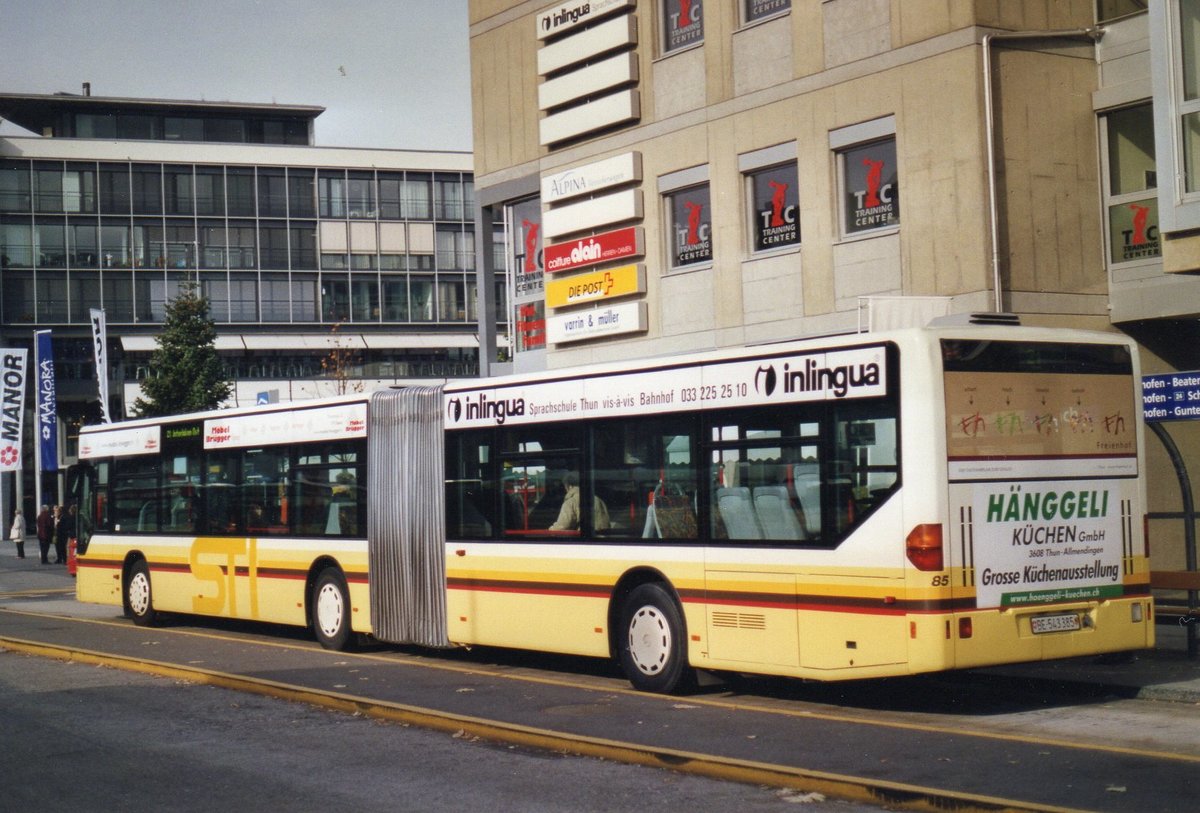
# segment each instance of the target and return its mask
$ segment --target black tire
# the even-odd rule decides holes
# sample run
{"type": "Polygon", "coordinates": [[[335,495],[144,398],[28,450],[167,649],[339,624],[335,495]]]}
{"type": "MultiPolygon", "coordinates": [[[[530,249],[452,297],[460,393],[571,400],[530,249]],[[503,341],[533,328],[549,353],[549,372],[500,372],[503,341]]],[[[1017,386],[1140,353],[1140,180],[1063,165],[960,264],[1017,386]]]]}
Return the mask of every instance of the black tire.
{"type": "Polygon", "coordinates": [[[696,676],[687,659],[686,627],[677,604],[665,588],[659,584],[651,583],[637,586],[622,604],[618,648],[618,656],[621,668],[632,685],[640,691],[670,694],[689,690],[694,687],[696,676]]]}
{"type": "Polygon", "coordinates": [[[145,560],[138,560],[131,567],[126,578],[124,586],[124,605],[125,613],[138,626],[151,626],[156,623],[158,615],[153,606],[153,600],[149,568],[145,560]]]}
{"type": "Polygon", "coordinates": [[[314,584],[310,597],[310,611],[313,634],[318,642],[326,649],[341,651],[350,649],[354,638],[351,628],[350,614],[351,610],[348,589],[345,579],[340,570],[334,567],[328,567],[320,572],[314,584]]]}

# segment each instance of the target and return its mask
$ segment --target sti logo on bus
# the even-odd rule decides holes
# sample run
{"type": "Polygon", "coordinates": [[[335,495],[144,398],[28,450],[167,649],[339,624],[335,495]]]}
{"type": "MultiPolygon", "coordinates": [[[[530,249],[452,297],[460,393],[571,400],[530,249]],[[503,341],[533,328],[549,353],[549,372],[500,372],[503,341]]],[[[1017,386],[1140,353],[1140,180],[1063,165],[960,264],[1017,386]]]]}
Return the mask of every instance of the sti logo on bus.
{"type": "Polygon", "coordinates": [[[880,365],[875,362],[848,364],[830,368],[822,367],[814,358],[805,358],[801,369],[793,369],[788,362],[783,363],[782,374],[777,373],[774,364],[767,364],[759,367],[755,375],[755,391],[769,397],[773,395],[781,379],[784,392],[788,394],[829,390],[838,398],[843,398],[854,388],[879,386],[881,376],[880,365]]]}
{"type": "Polygon", "coordinates": [[[498,425],[503,425],[509,416],[519,417],[525,415],[525,398],[505,399],[489,399],[485,393],[480,394],[462,399],[456,397],[449,401],[447,407],[447,417],[454,423],[464,419],[468,421],[479,420],[492,420],[498,425]]]}

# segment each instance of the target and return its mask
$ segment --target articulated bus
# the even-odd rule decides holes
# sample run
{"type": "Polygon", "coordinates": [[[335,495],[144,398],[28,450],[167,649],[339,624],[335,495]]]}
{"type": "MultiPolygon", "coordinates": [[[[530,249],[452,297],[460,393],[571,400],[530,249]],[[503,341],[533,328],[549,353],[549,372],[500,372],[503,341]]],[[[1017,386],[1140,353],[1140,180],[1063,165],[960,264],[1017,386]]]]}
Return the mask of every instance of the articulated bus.
{"type": "Polygon", "coordinates": [[[826,680],[899,675],[1150,647],[1154,640],[1145,526],[1144,459],[1135,346],[1119,335],[964,322],[567,370],[386,390],[348,397],[85,427],[80,436],[78,599],[122,606],[135,622],[149,625],[161,611],[307,625],[325,647],[344,648],[362,637],[434,647],[483,645],[616,659],[635,688],[663,693],[685,689],[701,671],[769,674],[826,680]]]}

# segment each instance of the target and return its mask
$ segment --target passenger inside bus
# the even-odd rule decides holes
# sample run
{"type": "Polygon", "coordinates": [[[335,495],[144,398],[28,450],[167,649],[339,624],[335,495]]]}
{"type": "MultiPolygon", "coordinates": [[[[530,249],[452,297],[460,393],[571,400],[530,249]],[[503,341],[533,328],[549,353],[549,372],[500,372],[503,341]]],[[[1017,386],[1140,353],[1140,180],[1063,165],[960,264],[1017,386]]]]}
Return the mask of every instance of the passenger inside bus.
{"type": "MultiPolygon", "coordinates": [[[[580,517],[581,498],[578,472],[571,471],[564,476],[562,482],[565,489],[565,494],[558,517],[549,529],[555,531],[576,530],[580,528],[581,515],[580,517]]],[[[610,526],[610,518],[607,508],[601,499],[597,496],[593,498],[592,528],[596,531],[607,530],[610,526]]]]}

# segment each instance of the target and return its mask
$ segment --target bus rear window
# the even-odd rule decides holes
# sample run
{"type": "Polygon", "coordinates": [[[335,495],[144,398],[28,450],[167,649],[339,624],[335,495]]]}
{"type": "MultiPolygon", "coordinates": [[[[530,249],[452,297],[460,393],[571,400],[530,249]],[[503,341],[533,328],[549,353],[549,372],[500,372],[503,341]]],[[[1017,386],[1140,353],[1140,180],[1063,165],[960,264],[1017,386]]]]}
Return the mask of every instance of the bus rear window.
{"type": "Polygon", "coordinates": [[[1132,375],[1132,362],[1128,347],[1121,345],[1042,342],[1027,342],[951,339],[943,339],[941,345],[945,372],[1031,372],[1057,374],[1132,375]]]}

